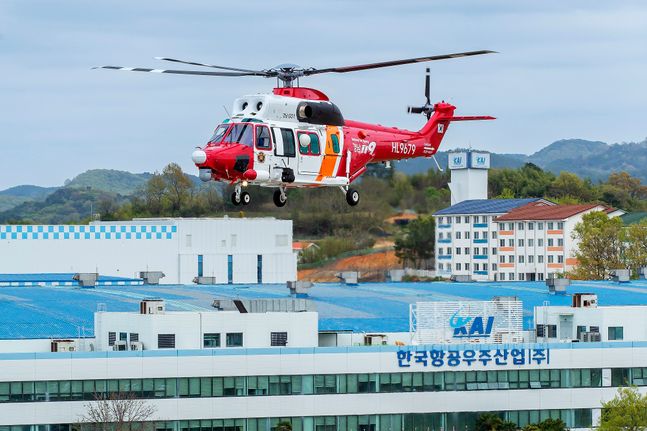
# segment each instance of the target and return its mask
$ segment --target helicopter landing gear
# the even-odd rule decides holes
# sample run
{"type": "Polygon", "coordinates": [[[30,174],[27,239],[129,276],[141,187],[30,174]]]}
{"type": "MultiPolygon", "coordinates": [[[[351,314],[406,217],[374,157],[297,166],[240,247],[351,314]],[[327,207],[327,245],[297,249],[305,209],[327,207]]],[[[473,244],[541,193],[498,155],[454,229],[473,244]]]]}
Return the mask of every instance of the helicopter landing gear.
{"type": "Polygon", "coordinates": [[[287,201],[287,196],[284,188],[278,188],[280,189],[275,190],[273,195],[273,199],[274,203],[277,207],[282,207],[286,205],[287,201]]]}
{"type": "Polygon", "coordinates": [[[360,196],[358,191],[354,189],[350,188],[346,190],[345,194],[347,203],[351,206],[355,206],[359,203],[360,199],[360,196]]]}
{"type": "Polygon", "coordinates": [[[231,198],[233,205],[237,206],[241,205],[248,205],[251,201],[251,195],[247,192],[242,192],[242,188],[240,184],[235,185],[235,191],[232,193],[231,198]]]}

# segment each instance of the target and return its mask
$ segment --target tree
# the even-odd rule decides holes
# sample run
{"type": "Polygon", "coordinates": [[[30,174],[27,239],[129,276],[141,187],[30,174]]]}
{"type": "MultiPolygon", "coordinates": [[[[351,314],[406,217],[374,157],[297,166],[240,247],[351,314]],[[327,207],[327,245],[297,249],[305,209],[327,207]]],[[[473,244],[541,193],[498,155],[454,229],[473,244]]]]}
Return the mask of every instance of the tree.
{"type": "Polygon", "coordinates": [[[427,216],[416,219],[410,222],[396,238],[394,247],[396,256],[404,263],[411,260],[417,267],[424,261],[434,257],[435,237],[435,224],[434,220],[431,216],[427,216]]]}
{"type": "Polygon", "coordinates": [[[625,268],[622,257],[622,238],[622,220],[617,217],[609,218],[604,211],[594,211],[583,216],[582,221],[576,225],[572,238],[578,242],[578,250],[575,255],[579,262],[574,275],[579,278],[588,279],[604,279],[608,277],[611,269],[625,268]]]}
{"type": "Polygon", "coordinates": [[[79,417],[79,421],[85,429],[101,431],[131,431],[133,428],[138,429],[143,429],[144,423],[150,420],[156,411],[155,407],[148,404],[145,400],[136,398],[133,393],[112,393],[107,396],[100,394],[95,395],[95,401],[85,404],[86,412],[79,417]]]}
{"type": "Polygon", "coordinates": [[[171,212],[178,215],[183,207],[183,204],[187,202],[191,196],[193,185],[192,181],[185,175],[180,166],[175,163],[171,163],[165,167],[162,174],[165,186],[165,194],[171,205],[171,212]]]}
{"type": "Polygon", "coordinates": [[[644,219],[640,222],[626,227],[624,234],[624,240],[625,248],[624,253],[627,265],[637,273],[640,267],[647,266],[647,219],[644,219]]]}
{"type": "Polygon", "coordinates": [[[505,421],[498,415],[494,413],[482,413],[478,418],[476,422],[475,431],[508,431],[517,430],[517,425],[510,421],[505,421]]]}
{"type": "Polygon", "coordinates": [[[275,430],[278,431],[292,431],[292,425],[290,421],[282,421],[278,423],[277,424],[275,430]]]}
{"type": "Polygon", "coordinates": [[[602,404],[602,412],[598,429],[600,431],[637,431],[647,429],[647,394],[641,395],[635,387],[629,388],[620,388],[615,398],[602,404]]]}
{"type": "Polygon", "coordinates": [[[162,175],[156,172],[147,182],[144,190],[145,200],[149,211],[154,215],[161,215],[163,208],[163,202],[166,192],[166,183],[162,175]]]}

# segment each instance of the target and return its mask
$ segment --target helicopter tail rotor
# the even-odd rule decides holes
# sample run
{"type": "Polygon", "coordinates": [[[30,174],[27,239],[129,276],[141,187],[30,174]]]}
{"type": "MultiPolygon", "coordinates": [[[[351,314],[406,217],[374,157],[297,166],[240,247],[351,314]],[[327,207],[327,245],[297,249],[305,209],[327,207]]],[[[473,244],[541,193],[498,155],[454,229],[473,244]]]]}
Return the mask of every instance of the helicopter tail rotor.
{"type": "Polygon", "coordinates": [[[425,114],[428,120],[430,119],[432,114],[434,110],[434,106],[431,102],[430,95],[430,69],[426,67],[425,84],[425,91],[426,103],[422,106],[418,107],[410,106],[407,108],[407,112],[413,114],[425,114]]]}

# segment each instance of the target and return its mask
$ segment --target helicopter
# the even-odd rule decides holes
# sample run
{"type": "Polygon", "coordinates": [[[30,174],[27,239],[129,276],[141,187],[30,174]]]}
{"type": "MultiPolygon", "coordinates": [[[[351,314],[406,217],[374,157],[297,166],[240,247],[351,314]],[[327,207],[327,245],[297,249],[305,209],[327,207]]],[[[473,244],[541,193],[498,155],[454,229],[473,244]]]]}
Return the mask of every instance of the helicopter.
{"type": "Polygon", "coordinates": [[[345,119],[337,106],[320,90],[299,86],[299,78],[326,73],[345,73],[386,67],[495,53],[489,50],[481,50],[332,68],[304,68],[294,64],[282,64],[269,69],[257,70],[209,64],[164,57],[154,57],[159,60],[213,69],[219,71],[158,69],[115,66],[98,66],[94,68],[141,72],[226,77],[256,76],[276,79],[276,85],[271,94],[254,94],[241,97],[234,101],[232,111],[215,129],[214,133],[204,146],[195,148],[191,156],[202,181],[223,181],[235,187],[230,199],[234,205],[249,205],[252,196],[245,190],[250,184],[276,188],[272,199],[278,208],[287,204],[287,189],[294,188],[337,187],[342,190],[349,205],[356,206],[360,200],[360,192],[350,186],[367,170],[368,164],[381,162],[389,166],[392,161],[421,157],[434,157],[450,124],[455,121],[494,120],[492,116],[454,116],[455,106],[445,102],[431,103],[429,67],[425,76],[425,103],[421,106],[408,106],[408,113],[425,115],[427,120],[420,130],[414,131],[345,119]]]}

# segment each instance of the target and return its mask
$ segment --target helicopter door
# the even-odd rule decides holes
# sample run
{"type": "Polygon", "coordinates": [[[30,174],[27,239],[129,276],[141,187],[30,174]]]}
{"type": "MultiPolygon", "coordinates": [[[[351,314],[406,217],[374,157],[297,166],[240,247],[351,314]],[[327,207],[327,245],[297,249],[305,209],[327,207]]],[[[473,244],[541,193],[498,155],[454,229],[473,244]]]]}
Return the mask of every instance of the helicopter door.
{"type": "Polygon", "coordinates": [[[272,130],[272,135],[275,144],[274,149],[274,163],[272,163],[273,170],[272,177],[276,174],[280,177],[281,168],[291,168],[295,174],[296,172],[296,149],[294,133],[292,129],[288,128],[280,128],[274,127],[272,130]]]}
{"type": "Polygon", "coordinates": [[[268,126],[262,125],[255,125],[255,137],[256,159],[254,166],[257,171],[266,171],[269,175],[272,158],[270,157],[272,149],[272,141],[270,137],[270,130],[268,126]]]}
{"type": "Polygon", "coordinates": [[[299,146],[299,173],[315,175],[319,174],[322,158],[320,140],[319,135],[315,132],[298,131],[297,134],[297,139],[299,146]]]}

